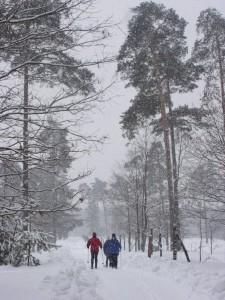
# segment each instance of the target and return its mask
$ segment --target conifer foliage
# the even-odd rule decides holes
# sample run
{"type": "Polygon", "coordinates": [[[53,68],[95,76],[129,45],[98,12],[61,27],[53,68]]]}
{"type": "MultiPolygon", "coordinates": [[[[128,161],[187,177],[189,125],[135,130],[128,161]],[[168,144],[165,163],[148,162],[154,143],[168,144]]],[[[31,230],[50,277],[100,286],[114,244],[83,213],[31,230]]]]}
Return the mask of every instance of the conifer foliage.
{"type": "Polygon", "coordinates": [[[192,55],[194,61],[201,63],[204,70],[204,74],[207,79],[206,82],[212,81],[216,82],[219,86],[221,97],[221,101],[223,114],[224,132],[225,130],[225,78],[224,80],[225,72],[225,18],[217,10],[213,8],[209,8],[209,9],[202,11],[199,16],[197,22],[197,31],[199,38],[195,42],[195,44],[192,55]]]}
{"type": "Polygon", "coordinates": [[[139,100],[142,100],[143,112],[146,107],[150,107],[150,114],[160,112],[161,116],[166,157],[168,188],[168,192],[170,207],[170,230],[172,238],[173,226],[177,227],[179,232],[179,218],[178,199],[173,184],[176,175],[173,171],[171,157],[171,143],[169,133],[169,124],[166,111],[166,107],[170,100],[171,89],[177,90],[185,87],[194,88],[184,75],[183,80],[178,79],[184,74],[186,64],[182,61],[187,53],[186,40],[184,34],[186,23],[184,19],[179,17],[173,9],[166,9],[163,5],[152,2],[144,2],[132,10],[134,14],[128,25],[129,31],[128,37],[122,46],[118,58],[118,71],[122,73],[122,77],[128,80],[128,85],[131,85],[137,89],[136,106],[139,100]],[[148,101],[148,106],[143,103],[148,101]]]}

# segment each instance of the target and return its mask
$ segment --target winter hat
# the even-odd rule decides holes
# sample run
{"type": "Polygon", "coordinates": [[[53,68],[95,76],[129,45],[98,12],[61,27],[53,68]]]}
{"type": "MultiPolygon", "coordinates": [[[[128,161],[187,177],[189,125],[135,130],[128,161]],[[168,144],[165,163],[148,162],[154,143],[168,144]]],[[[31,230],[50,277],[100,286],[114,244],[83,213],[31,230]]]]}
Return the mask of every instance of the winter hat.
{"type": "Polygon", "coordinates": [[[116,234],[114,232],[112,235],[113,240],[114,239],[116,238],[116,234]]]}
{"type": "Polygon", "coordinates": [[[96,237],[96,232],[93,232],[93,237],[96,237]]]}

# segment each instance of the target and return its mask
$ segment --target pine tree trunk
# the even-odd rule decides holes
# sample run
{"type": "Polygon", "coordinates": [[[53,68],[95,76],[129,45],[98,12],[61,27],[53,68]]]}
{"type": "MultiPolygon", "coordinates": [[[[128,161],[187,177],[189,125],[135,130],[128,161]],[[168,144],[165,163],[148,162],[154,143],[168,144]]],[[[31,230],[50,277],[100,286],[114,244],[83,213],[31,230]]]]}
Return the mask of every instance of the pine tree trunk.
{"type": "Polygon", "coordinates": [[[204,201],[204,214],[205,228],[205,234],[206,244],[208,244],[208,238],[209,240],[208,235],[208,221],[207,214],[206,205],[204,201]]]}
{"type": "Polygon", "coordinates": [[[153,49],[152,53],[153,55],[154,65],[156,73],[156,79],[157,87],[159,94],[160,103],[160,107],[162,119],[162,123],[164,138],[164,142],[166,157],[167,176],[168,188],[168,192],[170,208],[170,232],[171,242],[173,239],[173,228],[174,224],[176,227],[176,218],[174,218],[174,201],[173,180],[172,170],[171,159],[170,145],[169,134],[169,129],[167,117],[166,112],[164,95],[163,94],[162,82],[161,82],[159,66],[157,65],[156,55],[153,49]]]}
{"type": "Polygon", "coordinates": [[[159,245],[160,257],[162,257],[162,240],[161,229],[160,227],[159,240],[159,245]]]}
{"type": "MultiPolygon", "coordinates": [[[[200,215],[199,224],[199,228],[200,238],[199,253],[199,257],[201,263],[202,260],[202,219],[200,215]]],[[[201,215],[201,212],[200,213],[201,215]]]]}
{"type": "Polygon", "coordinates": [[[212,227],[212,223],[210,220],[210,253],[213,254],[213,232],[212,227]]]}
{"type": "Polygon", "coordinates": [[[150,259],[153,253],[153,230],[151,227],[151,235],[149,235],[148,246],[148,256],[150,259]]]}
{"type": "MultiPolygon", "coordinates": [[[[28,83],[29,75],[29,71],[28,66],[25,66],[24,69],[24,106],[23,127],[23,159],[22,157],[23,163],[23,174],[22,178],[23,200],[23,205],[24,209],[23,216],[24,220],[23,227],[23,231],[30,231],[30,222],[28,209],[30,208],[29,195],[29,148],[28,150],[29,145],[28,141],[29,137],[29,130],[28,126],[29,120],[29,108],[28,110],[29,98],[28,94],[29,88],[29,81],[28,83]]],[[[30,265],[31,251],[30,242],[28,242],[28,244],[24,246],[24,250],[27,254],[27,263],[28,267],[30,265]]]]}
{"type": "Polygon", "coordinates": [[[25,208],[24,215],[25,223],[22,230],[27,231],[28,229],[28,213],[26,209],[29,207],[29,177],[28,170],[29,166],[28,161],[28,140],[29,136],[28,129],[28,120],[29,116],[28,103],[28,76],[29,78],[28,70],[28,66],[24,66],[24,105],[23,126],[23,175],[22,180],[23,188],[23,192],[24,210],[25,208]]]}
{"type": "MultiPolygon", "coordinates": [[[[178,174],[177,165],[176,154],[175,137],[174,130],[174,126],[172,122],[170,122],[170,131],[171,143],[171,147],[173,171],[173,178],[174,198],[174,219],[176,226],[176,231],[178,235],[179,237],[180,235],[180,225],[179,212],[179,208],[178,181],[179,181],[178,174]]],[[[167,80],[167,88],[169,100],[169,114],[172,119],[172,110],[170,92],[170,87],[169,80],[167,80]]],[[[179,250],[180,248],[180,246],[177,242],[177,246],[179,250]]]]}
{"type": "MultiPolygon", "coordinates": [[[[23,85],[24,83],[23,108],[23,152],[22,150],[23,155],[22,160],[23,170],[22,183],[23,205],[24,209],[23,216],[24,220],[23,227],[23,231],[29,231],[31,226],[29,225],[31,220],[29,220],[29,214],[28,209],[30,208],[29,193],[29,143],[28,145],[29,137],[29,107],[28,109],[29,101],[29,69],[28,65],[24,65],[24,75],[23,81],[24,79],[23,85]]],[[[31,250],[29,242],[28,245],[24,245],[23,254],[27,254],[27,263],[29,266],[30,262],[31,250]]],[[[29,44],[24,50],[26,58],[28,59],[29,44]]],[[[29,25],[27,21],[25,24],[27,34],[29,34],[29,25]]],[[[25,6],[28,7],[28,2],[26,2],[25,6]]]]}
{"type": "MultiPolygon", "coordinates": [[[[53,242],[55,245],[58,237],[58,229],[57,218],[57,214],[53,214],[51,215],[52,221],[52,226],[53,238],[53,242]]],[[[56,168],[54,165],[53,169],[52,186],[52,205],[55,209],[57,206],[57,193],[55,189],[55,180],[56,168]]],[[[54,153],[53,157],[56,156],[54,153]]]]}
{"type": "Polygon", "coordinates": [[[166,245],[168,250],[169,243],[169,239],[168,234],[169,228],[168,222],[166,219],[165,209],[165,205],[163,195],[163,183],[162,185],[163,178],[162,173],[160,167],[160,159],[157,151],[157,160],[158,168],[159,186],[159,192],[161,201],[160,212],[160,216],[159,225],[161,229],[162,227],[166,241],[166,245]]]}
{"type": "Polygon", "coordinates": [[[147,172],[148,168],[147,161],[147,144],[145,144],[145,151],[146,151],[144,164],[144,168],[143,185],[143,210],[142,208],[143,213],[143,217],[142,234],[142,240],[141,249],[144,253],[145,249],[146,240],[147,232],[148,221],[147,214],[147,172]]]}
{"type": "Polygon", "coordinates": [[[177,240],[179,240],[181,246],[185,254],[187,261],[190,262],[190,260],[187,249],[185,247],[179,236],[177,234],[177,240]]]}
{"type": "Polygon", "coordinates": [[[131,249],[131,226],[130,213],[130,209],[128,206],[128,250],[130,253],[131,249]]]}
{"type": "Polygon", "coordinates": [[[135,183],[135,189],[136,205],[136,239],[135,237],[136,241],[136,245],[138,252],[140,249],[140,226],[141,228],[140,219],[140,209],[138,190],[138,181],[137,166],[136,166],[135,183]]]}
{"type": "Polygon", "coordinates": [[[108,240],[109,235],[108,228],[108,221],[106,208],[104,196],[102,197],[103,209],[104,213],[105,225],[105,233],[108,240]]]}

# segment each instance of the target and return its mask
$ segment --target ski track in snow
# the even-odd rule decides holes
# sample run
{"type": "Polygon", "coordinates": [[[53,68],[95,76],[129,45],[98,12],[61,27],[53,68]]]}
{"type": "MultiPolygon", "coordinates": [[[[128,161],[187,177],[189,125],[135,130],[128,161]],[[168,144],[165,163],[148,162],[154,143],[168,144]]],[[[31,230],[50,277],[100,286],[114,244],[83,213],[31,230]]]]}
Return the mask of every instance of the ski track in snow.
{"type": "MultiPolygon", "coordinates": [[[[145,270],[138,268],[138,260],[129,261],[128,256],[128,264],[122,265],[123,255],[119,259],[119,269],[104,268],[103,263],[104,256],[99,252],[98,261],[98,269],[90,269],[90,264],[86,255],[85,243],[79,248],[82,243],[77,243],[75,238],[73,243],[67,243],[63,246],[68,250],[58,249],[58,257],[55,257],[56,260],[61,260],[62,266],[61,271],[57,274],[53,276],[47,276],[43,282],[42,287],[46,286],[47,288],[51,287],[55,295],[51,300],[113,300],[117,299],[130,300],[173,300],[177,299],[186,300],[199,300],[200,296],[187,295],[187,287],[183,287],[177,282],[174,283],[174,280],[157,276],[155,272],[159,271],[159,267],[149,267],[145,270]]],[[[209,300],[206,296],[203,300],[209,300]]]]}
{"type": "Polygon", "coordinates": [[[225,300],[225,272],[224,263],[188,263],[182,258],[184,254],[180,252],[178,261],[173,261],[171,257],[171,253],[164,253],[163,257],[159,257],[157,252],[150,260],[145,253],[137,252],[128,253],[122,250],[118,263],[118,269],[104,268],[105,257],[102,251],[99,252],[98,261],[98,269],[90,269],[90,256],[86,247],[86,243],[81,237],[72,237],[58,242],[63,246],[58,249],[38,255],[42,265],[35,267],[30,267],[24,266],[17,268],[10,266],[1,266],[0,271],[0,300],[139,300],[225,300]]]}
{"type": "Polygon", "coordinates": [[[114,270],[108,268],[103,272],[99,272],[98,275],[100,279],[101,285],[99,288],[99,291],[102,296],[104,300],[123,299],[138,300],[136,299],[147,300],[172,300],[176,299],[189,300],[199,300],[199,296],[190,298],[186,294],[187,288],[183,289],[174,283],[172,280],[160,278],[153,273],[150,268],[148,271],[144,270],[133,269],[130,267],[123,267],[125,268],[114,270]]]}
{"type": "Polygon", "coordinates": [[[70,250],[67,244],[67,250],[63,249],[59,249],[57,257],[55,257],[55,253],[53,253],[54,257],[57,261],[61,260],[61,267],[59,272],[51,276],[46,276],[41,286],[42,289],[47,289],[51,288],[54,294],[55,294],[51,300],[85,300],[89,299],[102,300],[97,294],[95,290],[95,286],[97,286],[98,276],[90,276],[90,271],[83,259],[81,260],[72,246],[70,250]],[[71,253],[74,252],[74,255],[71,253]]]}

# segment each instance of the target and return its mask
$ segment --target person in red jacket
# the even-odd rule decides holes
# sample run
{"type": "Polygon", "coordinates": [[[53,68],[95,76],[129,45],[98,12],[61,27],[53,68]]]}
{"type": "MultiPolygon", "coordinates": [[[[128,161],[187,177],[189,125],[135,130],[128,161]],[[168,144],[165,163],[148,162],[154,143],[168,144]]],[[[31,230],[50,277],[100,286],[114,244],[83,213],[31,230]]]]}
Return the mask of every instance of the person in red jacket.
{"type": "Polygon", "coordinates": [[[93,264],[95,261],[95,268],[97,268],[98,258],[99,247],[102,248],[102,244],[100,240],[97,237],[96,233],[94,231],[93,233],[93,237],[88,240],[87,245],[88,250],[90,246],[91,254],[91,269],[93,269],[93,264]]]}

